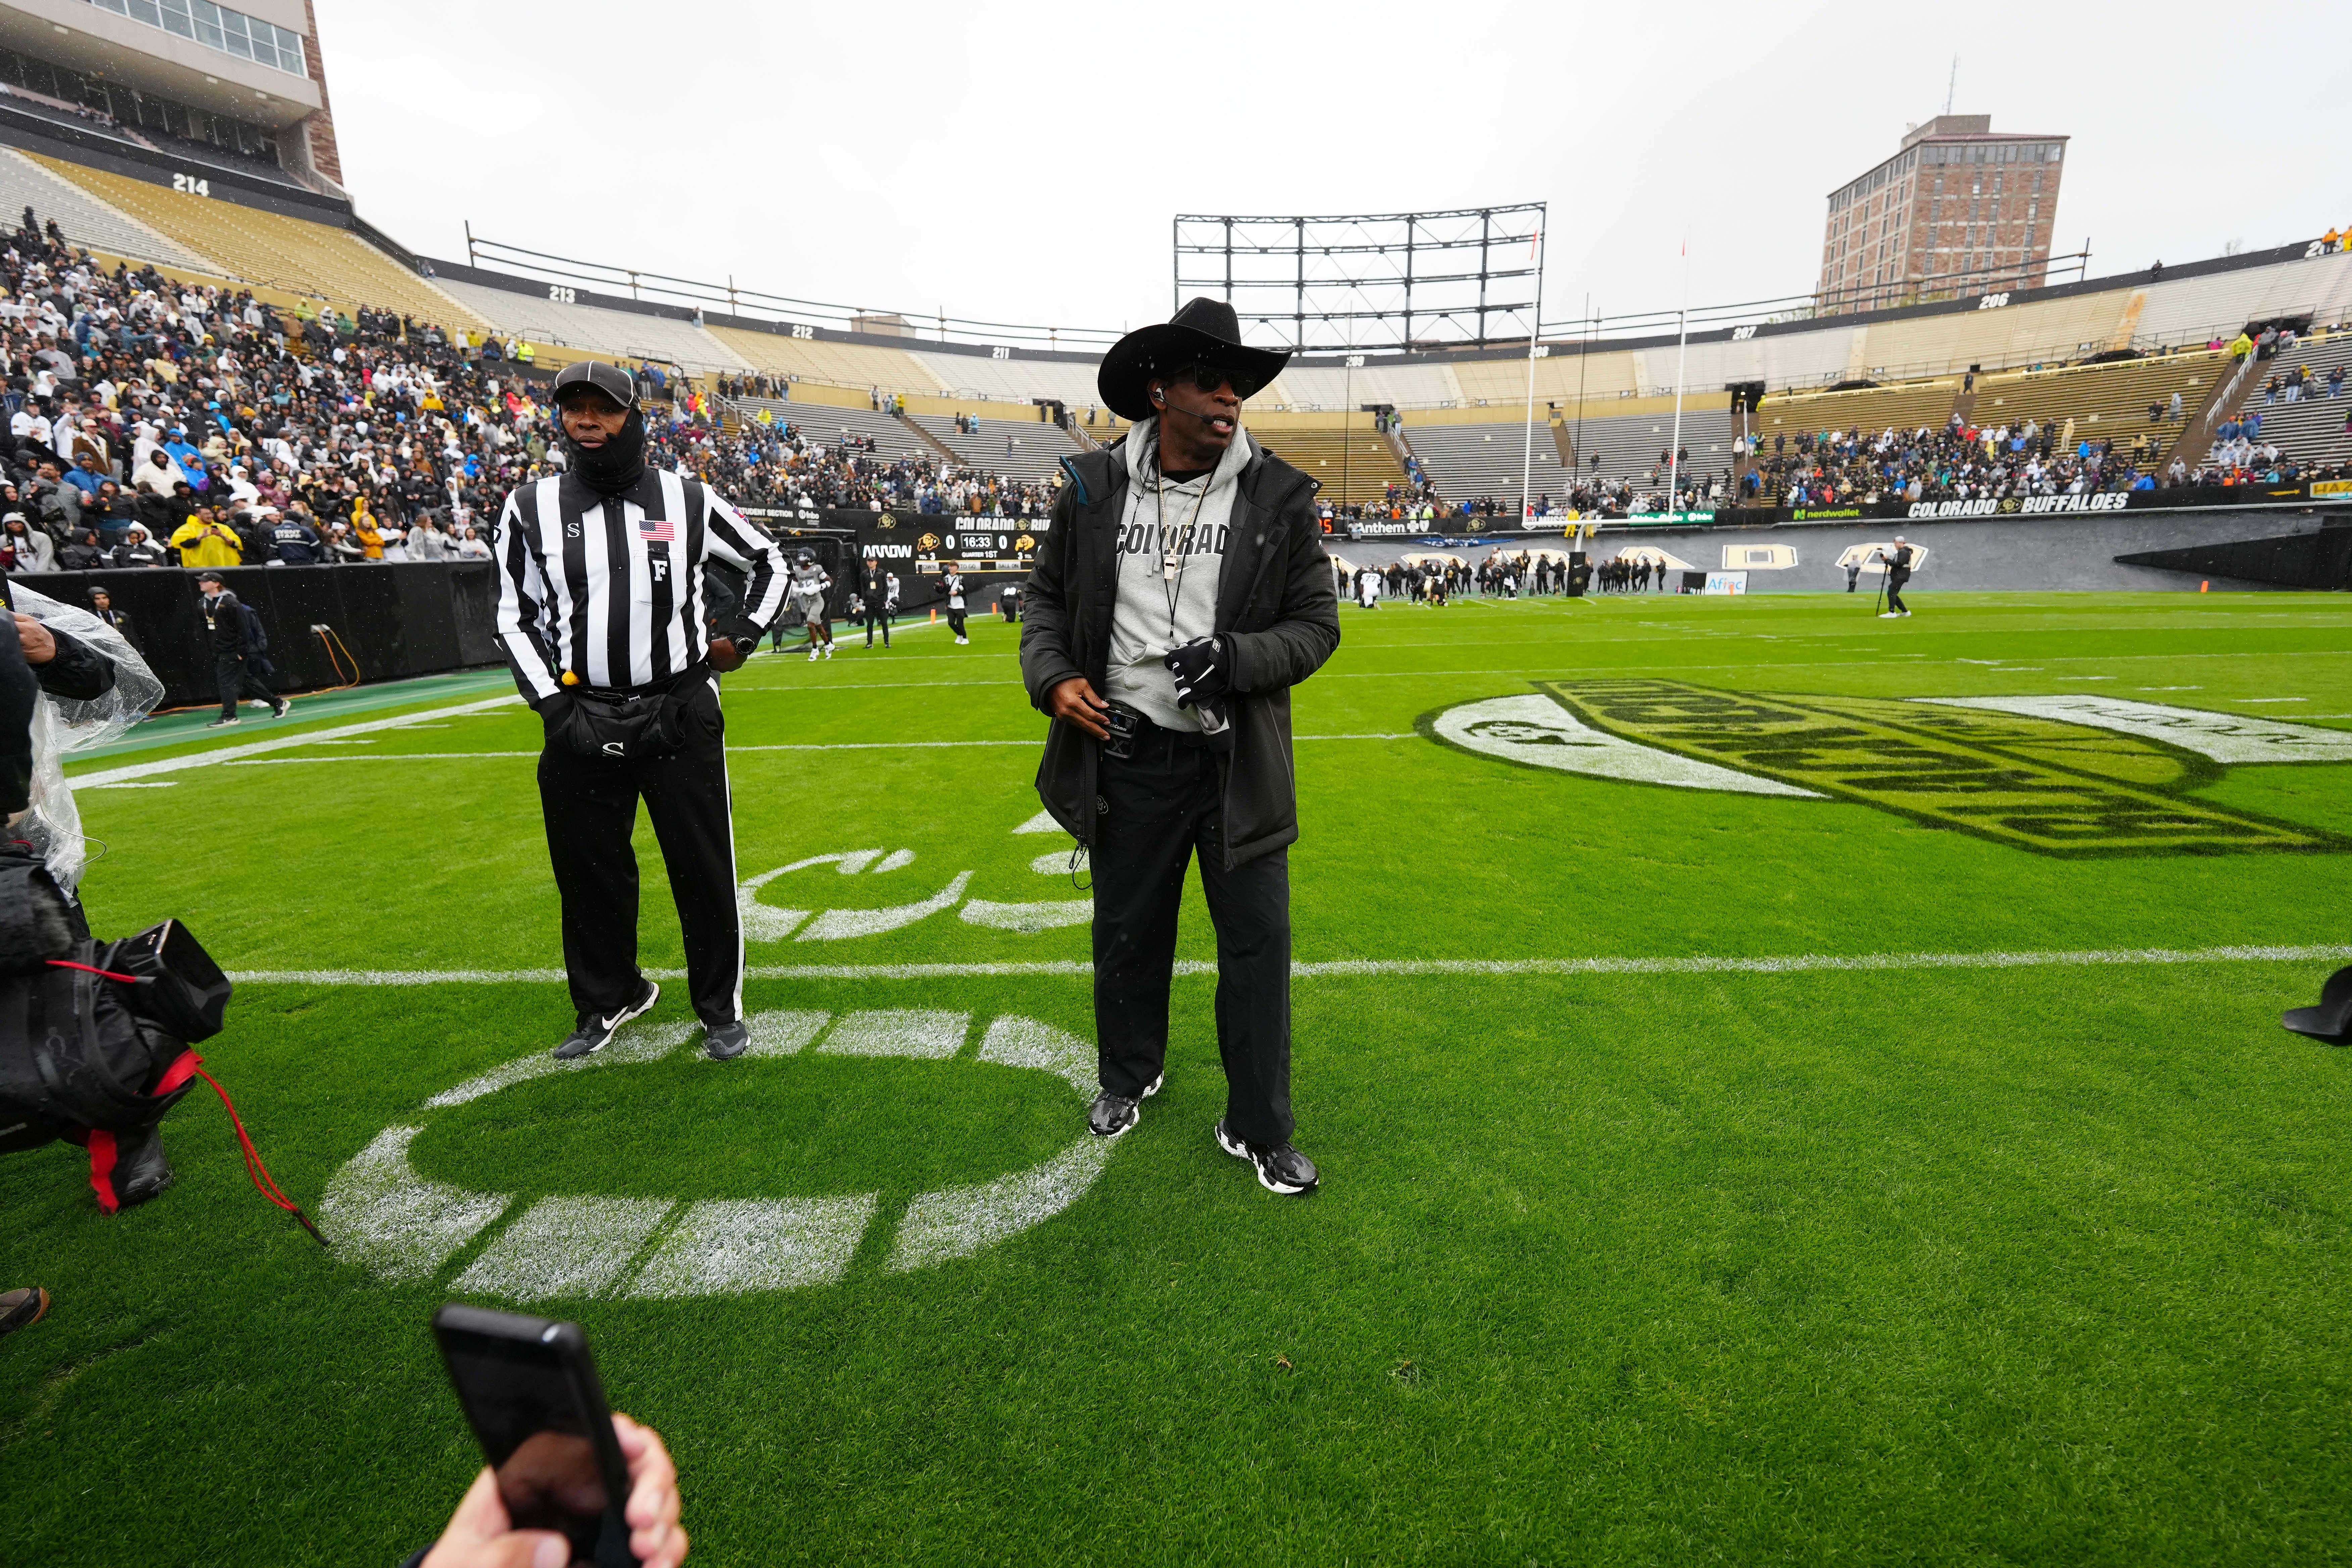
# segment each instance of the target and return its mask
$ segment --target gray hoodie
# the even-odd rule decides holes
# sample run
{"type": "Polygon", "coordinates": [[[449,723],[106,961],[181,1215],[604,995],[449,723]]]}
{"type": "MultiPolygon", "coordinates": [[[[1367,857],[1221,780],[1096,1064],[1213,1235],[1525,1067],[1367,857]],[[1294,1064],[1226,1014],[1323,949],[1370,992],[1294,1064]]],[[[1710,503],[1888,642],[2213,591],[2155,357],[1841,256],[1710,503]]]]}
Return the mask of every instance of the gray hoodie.
{"type": "Polygon", "coordinates": [[[1137,709],[1162,728],[1196,732],[1202,727],[1192,709],[1177,707],[1173,678],[1160,659],[1172,647],[1213,633],[1217,592],[1238,479],[1254,450],[1245,431],[1239,428],[1213,472],[1182,485],[1162,484],[1158,469],[1157,419],[1137,422],[1121,448],[1129,479],[1118,543],[1118,574],[1105,695],[1137,709]],[[1180,567],[1171,580],[1165,564],[1170,552],[1176,553],[1180,567]],[[1166,518],[1160,512],[1164,491],[1166,518]]]}

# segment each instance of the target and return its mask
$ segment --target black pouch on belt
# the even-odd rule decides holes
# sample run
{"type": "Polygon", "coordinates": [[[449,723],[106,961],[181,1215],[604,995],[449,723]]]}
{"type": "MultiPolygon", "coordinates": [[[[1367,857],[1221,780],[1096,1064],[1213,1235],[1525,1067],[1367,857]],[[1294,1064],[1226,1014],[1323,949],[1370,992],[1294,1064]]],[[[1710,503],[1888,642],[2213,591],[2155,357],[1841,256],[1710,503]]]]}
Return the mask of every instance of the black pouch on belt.
{"type": "Polygon", "coordinates": [[[677,750],[682,742],[688,705],[691,700],[692,683],[704,675],[700,666],[659,687],[623,692],[581,689],[575,690],[562,736],[567,746],[578,753],[620,761],[638,761],[660,757],[677,750]]]}

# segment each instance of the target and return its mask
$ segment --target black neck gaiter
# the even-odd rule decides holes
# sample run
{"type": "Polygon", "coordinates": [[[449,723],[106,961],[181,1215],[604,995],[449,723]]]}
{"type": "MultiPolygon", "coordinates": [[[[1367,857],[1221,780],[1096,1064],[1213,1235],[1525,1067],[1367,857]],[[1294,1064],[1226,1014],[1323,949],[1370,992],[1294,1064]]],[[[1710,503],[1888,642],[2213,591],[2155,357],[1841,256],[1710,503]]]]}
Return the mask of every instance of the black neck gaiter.
{"type": "Polygon", "coordinates": [[[597,447],[583,447],[566,433],[564,438],[570,471],[598,494],[608,496],[623,494],[634,488],[645,471],[646,429],[642,409],[632,408],[620,432],[597,447]]]}

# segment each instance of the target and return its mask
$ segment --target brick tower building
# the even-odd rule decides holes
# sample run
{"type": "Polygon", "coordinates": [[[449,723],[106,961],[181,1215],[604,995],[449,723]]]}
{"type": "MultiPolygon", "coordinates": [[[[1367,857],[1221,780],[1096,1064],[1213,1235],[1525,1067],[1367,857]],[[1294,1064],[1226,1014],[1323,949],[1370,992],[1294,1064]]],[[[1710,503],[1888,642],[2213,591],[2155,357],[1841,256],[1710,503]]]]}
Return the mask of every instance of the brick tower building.
{"type": "Polygon", "coordinates": [[[1910,128],[1895,155],[1830,195],[1818,292],[1820,313],[1836,314],[1928,299],[2036,286],[2045,280],[2067,136],[1992,132],[1990,115],[1947,115],[1910,128]]]}

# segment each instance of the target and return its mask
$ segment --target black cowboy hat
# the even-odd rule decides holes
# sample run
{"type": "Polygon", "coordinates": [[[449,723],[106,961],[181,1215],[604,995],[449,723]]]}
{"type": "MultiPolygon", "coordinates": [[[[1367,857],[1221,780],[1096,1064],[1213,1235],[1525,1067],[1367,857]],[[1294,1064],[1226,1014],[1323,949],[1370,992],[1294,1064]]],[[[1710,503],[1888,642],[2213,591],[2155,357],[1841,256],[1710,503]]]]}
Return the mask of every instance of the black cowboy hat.
{"type": "Polygon", "coordinates": [[[1130,422],[1149,418],[1157,412],[1147,396],[1148,382],[1197,362],[1225,369],[1237,396],[1244,400],[1270,384],[1287,363],[1289,353],[1255,348],[1242,342],[1237,314],[1230,303],[1203,297],[1188,301],[1169,322],[1149,325],[1126,334],[1106,353],[1099,368],[1097,384],[1102,402],[1117,416],[1130,422]]]}

